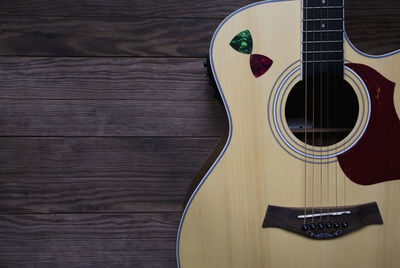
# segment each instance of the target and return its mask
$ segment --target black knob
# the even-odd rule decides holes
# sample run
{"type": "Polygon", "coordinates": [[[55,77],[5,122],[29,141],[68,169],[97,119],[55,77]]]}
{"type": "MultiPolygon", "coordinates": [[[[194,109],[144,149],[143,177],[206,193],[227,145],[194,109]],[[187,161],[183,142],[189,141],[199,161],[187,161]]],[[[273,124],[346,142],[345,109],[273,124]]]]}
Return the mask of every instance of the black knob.
{"type": "Polygon", "coordinates": [[[314,230],[316,227],[317,226],[313,223],[312,222],[309,226],[311,230],[314,230]]]}
{"type": "Polygon", "coordinates": [[[338,222],[334,222],[334,226],[336,229],[340,227],[339,223],[338,222]]]}
{"type": "Polygon", "coordinates": [[[343,227],[346,228],[348,227],[348,223],[345,221],[343,221],[342,224],[343,227]]]}
{"type": "Polygon", "coordinates": [[[332,227],[332,225],[329,221],[328,223],[327,221],[326,226],[327,229],[331,229],[332,227]]]}
{"type": "Polygon", "coordinates": [[[308,225],[307,224],[303,224],[302,226],[302,230],[305,231],[309,230],[308,229],[308,225]]]}
{"type": "Polygon", "coordinates": [[[318,224],[318,229],[323,229],[324,227],[323,223],[321,222],[319,223],[318,224]]]}

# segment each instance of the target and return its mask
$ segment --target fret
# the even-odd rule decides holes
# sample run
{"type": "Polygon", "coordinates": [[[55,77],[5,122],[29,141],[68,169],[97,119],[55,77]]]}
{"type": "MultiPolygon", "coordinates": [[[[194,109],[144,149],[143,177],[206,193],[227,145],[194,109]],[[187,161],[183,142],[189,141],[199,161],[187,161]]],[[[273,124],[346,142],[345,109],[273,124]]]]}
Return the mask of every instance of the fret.
{"type": "Polygon", "coordinates": [[[344,8],[344,6],[313,6],[311,7],[304,7],[301,9],[323,9],[338,8],[344,8]]]}
{"type": "Polygon", "coordinates": [[[303,41],[303,44],[317,44],[332,43],[339,43],[343,44],[345,42],[342,40],[323,40],[321,41],[303,41]]]}
{"type": "Polygon", "coordinates": [[[343,8],[337,9],[339,8],[331,8],[333,9],[321,10],[316,11],[316,9],[311,10],[305,9],[303,11],[303,18],[304,20],[308,20],[313,19],[311,20],[322,19],[328,19],[332,18],[337,19],[343,19],[344,17],[344,10],[343,8]]]}
{"type": "Polygon", "coordinates": [[[345,51],[341,50],[336,50],[331,51],[303,51],[303,53],[342,53],[345,51]]]}
{"type": "Polygon", "coordinates": [[[327,32],[321,31],[323,32],[316,33],[312,33],[304,32],[303,35],[303,41],[314,41],[322,42],[326,40],[335,41],[342,41],[343,39],[343,31],[335,32],[327,32]]]}
{"type": "Polygon", "coordinates": [[[303,0],[303,6],[308,7],[326,6],[342,6],[344,5],[344,1],[342,0],[303,0]]]}
{"type": "Polygon", "coordinates": [[[343,42],[325,42],[323,43],[319,42],[317,43],[303,43],[302,49],[303,53],[316,53],[328,51],[341,51],[343,54],[343,42]]]}
{"type": "Polygon", "coordinates": [[[318,60],[306,60],[301,62],[305,63],[303,64],[310,63],[318,63],[322,64],[327,63],[342,63],[345,61],[343,60],[322,60],[324,61],[318,60]]]}
{"type": "Polygon", "coordinates": [[[342,30],[308,30],[306,31],[301,31],[304,33],[316,33],[331,32],[345,32],[342,30]]]}
{"type": "Polygon", "coordinates": [[[343,20],[330,20],[332,21],[322,20],[319,19],[315,21],[311,21],[303,22],[303,31],[316,30],[328,31],[331,30],[342,30],[342,32],[344,28],[343,25],[343,20]]]}
{"type": "Polygon", "coordinates": [[[343,51],[332,52],[322,51],[306,51],[308,52],[303,52],[303,61],[322,61],[326,62],[339,60],[342,61],[343,59],[343,51]]]}
{"type": "Polygon", "coordinates": [[[321,41],[303,41],[303,43],[319,43],[317,44],[324,43],[342,43],[345,41],[341,40],[323,40],[321,41]]]}
{"type": "Polygon", "coordinates": [[[326,51],[339,50],[343,50],[343,40],[337,41],[331,40],[327,40],[329,41],[313,41],[303,42],[303,51],[322,51],[320,50],[326,51]]]}
{"type": "MultiPolygon", "coordinates": [[[[322,21],[343,21],[343,18],[324,18],[326,19],[322,19],[322,21]]],[[[321,19],[302,19],[303,22],[307,21],[310,22],[317,21],[321,21],[321,19]]]]}

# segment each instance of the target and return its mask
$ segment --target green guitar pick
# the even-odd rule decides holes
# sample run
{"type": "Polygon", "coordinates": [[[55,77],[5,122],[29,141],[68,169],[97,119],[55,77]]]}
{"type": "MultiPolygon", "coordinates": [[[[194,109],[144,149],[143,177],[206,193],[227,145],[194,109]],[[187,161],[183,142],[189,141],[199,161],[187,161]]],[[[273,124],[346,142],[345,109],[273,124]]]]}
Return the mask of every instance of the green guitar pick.
{"type": "Polygon", "coordinates": [[[231,40],[230,44],[232,48],[241,53],[247,54],[251,54],[252,50],[252,37],[249,31],[250,30],[244,30],[238,34],[231,40]]]}

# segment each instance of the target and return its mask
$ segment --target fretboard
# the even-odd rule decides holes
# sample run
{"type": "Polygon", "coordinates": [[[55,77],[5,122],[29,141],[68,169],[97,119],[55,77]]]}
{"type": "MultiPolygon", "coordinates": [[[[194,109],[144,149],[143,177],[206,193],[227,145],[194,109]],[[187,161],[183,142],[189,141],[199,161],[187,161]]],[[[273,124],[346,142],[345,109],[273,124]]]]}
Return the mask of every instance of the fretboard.
{"type": "Polygon", "coordinates": [[[303,0],[303,16],[302,51],[303,73],[303,77],[310,76],[323,72],[334,73],[342,78],[343,74],[344,57],[343,48],[344,14],[344,0],[303,0]]]}

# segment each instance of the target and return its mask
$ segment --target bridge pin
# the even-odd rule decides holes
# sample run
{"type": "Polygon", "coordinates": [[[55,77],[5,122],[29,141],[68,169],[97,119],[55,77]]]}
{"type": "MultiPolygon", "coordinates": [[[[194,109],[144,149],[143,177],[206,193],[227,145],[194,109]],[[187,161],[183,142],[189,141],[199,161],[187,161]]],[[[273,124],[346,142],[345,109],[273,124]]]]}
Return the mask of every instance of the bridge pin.
{"type": "Polygon", "coordinates": [[[308,229],[308,225],[307,224],[303,224],[302,226],[302,230],[305,231],[309,230],[308,229]]]}
{"type": "Polygon", "coordinates": [[[323,223],[321,222],[319,223],[318,224],[318,229],[323,229],[324,227],[323,223]]]}
{"type": "Polygon", "coordinates": [[[343,227],[346,228],[348,227],[348,223],[345,221],[343,221],[342,224],[343,227]]]}
{"type": "Polygon", "coordinates": [[[313,223],[312,222],[309,226],[311,230],[314,230],[316,227],[317,226],[313,223]]]}
{"type": "Polygon", "coordinates": [[[336,229],[340,227],[339,223],[338,222],[334,222],[334,226],[336,229]]]}
{"type": "Polygon", "coordinates": [[[326,226],[327,229],[331,229],[332,227],[332,225],[329,221],[328,223],[327,221],[326,226]]]}

